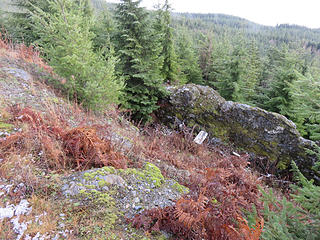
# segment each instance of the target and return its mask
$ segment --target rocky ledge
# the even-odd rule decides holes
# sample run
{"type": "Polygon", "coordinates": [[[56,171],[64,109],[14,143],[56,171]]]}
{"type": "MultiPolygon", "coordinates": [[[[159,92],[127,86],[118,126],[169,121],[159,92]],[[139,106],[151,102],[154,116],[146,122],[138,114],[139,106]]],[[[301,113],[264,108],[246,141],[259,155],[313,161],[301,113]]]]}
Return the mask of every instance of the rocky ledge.
{"type": "Polygon", "coordinates": [[[190,84],[175,88],[169,88],[170,95],[163,103],[157,114],[158,117],[169,126],[184,124],[190,127],[198,126],[201,129],[205,129],[211,136],[224,141],[230,141],[249,152],[267,158],[267,163],[270,169],[275,169],[279,172],[288,169],[292,160],[296,162],[302,173],[310,179],[314,179],[316,183],[320,184],[320,173],[313,168],[315,164],[319,160],[315,154],[311,154],[307,149],[315,151],[315,143],[309,140],[303,139],[296,129],[295,124],[282,115],[266,111],[260,108],[225,100],[214,90],[211,87],[190,84]]]}

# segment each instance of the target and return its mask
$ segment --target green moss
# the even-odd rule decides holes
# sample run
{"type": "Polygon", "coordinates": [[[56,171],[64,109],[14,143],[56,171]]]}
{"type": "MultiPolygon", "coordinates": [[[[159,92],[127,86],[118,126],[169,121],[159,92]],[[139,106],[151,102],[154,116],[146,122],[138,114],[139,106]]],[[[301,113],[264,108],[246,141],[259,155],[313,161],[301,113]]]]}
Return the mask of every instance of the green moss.
{"type": "Polygon", "coordinates": [[[215,198],[214,197],[211,199],[211,203],[214,205],[219,204],[219,201],[215,198]]]}
{"type": "Polygon", "coordinates": [[[87,181],[94,180],[97,174],[97,172],[85,172],[84,175],[84,179],[87,181]]]}
{"type": "Polygon", "coordinates": [[[14,127],[14,125],[6,123],[0,121],[0,130],[8,131],[12,131],[14,127]]]}
{"type": "Polygon", "coordinates": [[[181,114],[177,112],[176,114],[176,118],[181,119],[179,120],[183,120],[183,118],[181,114]]]}
{"type": "Polygon", "coordinates": [[[162,174],[161,173],[160,169],[153,164],[149,163],[146,163],[142,171],[140,170],[135,169],[131,168],[125,169],[121,169],[117,170],[119,171],[121,175],[134,175],[141,179],[141,180],[145,180],[150,183],[152,183],[156,186],[154,187],[160,187],[164,181],[165,180],[162,174]]]}
{"type": "Polygon", "coordinates": [[[51,97],[47,99],[49,100],[48,101],[53,103],[58,104],[60,103],[60,99],[59,99],[56,97],[51,97]]]}
{"type": "Polygon", "coordinates": [[[104,180],[103,181],[102,179],[98,181],[98,184],[100,188],[105,187],[103,186],[111,185],[109,183],[104,180]]]}
{"type": "Polygon", "coordinates": [[[81,218],[80,225],[76,227],[78,227],[80,239],[120,239],[113,231],[116,225],[118,219],[121,215],[116,207],[116,202],[112,196],[113,192],[101,192],[94,189],[90,189],[91,185],[86,185],[86,190],[80,190],[80,195],[82,198],[90,200],[90,201],[86,203],[85,209],[79,218],[81,218]]]}
{"type": "Polygon", "coordinates": [[[127,168],[129,169],[119,169],[120,174],[125,175],[133,175],[140,176],[142,178],[146,177],[145,176],[143,172],[136,170],[138,169],[131,168],[127,168]]]}
{"type": "Polygon", "coordinates": [[[88,181],[93,180],[95,180],[98,175],[103,176],[111,174],[115,174],[116,173],[116,169],[114,167],[110,167],[106,166],[107,167],[104,167],[100,169],[93,171],[85,172],[84,175],[84,179],[88,181]]]}
{"type": "Polygon", "coordinates": [[[143,173],[145,174],[146,178],[152,182],[153,182],[156,187],[160,187],[164,181],[165,180],[162,174],[161,175],[161,170],[153,164],[149,163],[146,163],[144,167],[143,173]]]}
{"type": "MultiPolygon", "coordinates": [[[[236,122],[227,124],[219,120],[219,112],[217,106],[212,106],[212,102],[208,102],[200,100],[202,102],[197,102],[192,109],[191,108],[184,111],[194,114],[197,118],[188,120],[188,126],[193,127],[197,125],[203,126],[213,136],[219,138],[225,142],[229,142],[231,137],[235,136],[242,140],[237,142],[238,146],[245,148],[247,151],[256,153],[257,155],[269,157],[268,158],[270,162],[274,162],[278,160],[280,156],[280,150],[277,141],[264,141],[258,134],[255,130],[252,130],[236,122]],[[255,140],[256,142],[252,144],[251,140],[255,140]]],[[[278,165],[276,166],[280,169],[286,169],[290,164],[290,156],[284,155],[278,165]]],[[[176,112],[176,117],[183,121],[181,112],[176,112]]],[[[262,111],[257,113],[266,118],[266,113],[262,111]]],[[[287,126],[283,126],[281,127],[287,128],[287,126]]]]}
{"type": "Polygon", "coordinates": [[[162,235],[158,237],[157,240],[167,240],[168,238],[163,235],[162,235]]]}
{"type": "Polygon", "coordinates": [[[106,173],[110,174],[112,174],[116,173],[116,169],[114,167],[110,166],[106,166],[102,168],[97,171],[100,175],[104,175],[106,173]],[[103,171],[106,172],[103,174],[102,170],[103,171]]]}
{"type": "Polygon", "coordinates": [[[185,194],[189,192],[189,188],[186,187],[176,182],[176,184],[175,182],[172,186],[172,188],[180,193],[185,194]]]}

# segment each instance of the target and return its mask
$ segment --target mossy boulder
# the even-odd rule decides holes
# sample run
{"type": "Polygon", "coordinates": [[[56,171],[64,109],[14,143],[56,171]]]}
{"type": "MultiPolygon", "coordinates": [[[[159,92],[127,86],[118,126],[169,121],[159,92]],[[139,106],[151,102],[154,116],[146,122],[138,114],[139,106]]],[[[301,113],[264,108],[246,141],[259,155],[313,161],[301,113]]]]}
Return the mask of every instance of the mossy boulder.
{"type": "Polygon", "coordinates": [[[266,111],[260,108],[225,100],[214,90],[211,87],[189,84],[179,87],[173,88],[169,88],[170,94],[168,98],[162,103],[157,115],[163,122],[172,127],[183,123],[190,127],[198,126],[202,129],[204,129],[213,137],[219,138],[225,141],[230,141],[256,155],[267,157],[269,166],[274,167],[280,172],[288,169],[292,160],[296,162],[303,173],[309,178],[313,178],[316,182],[320,183],[320,173],[311,169],[319,159],[314,155],[306,153],[305,149],[313,149],[314,142],[302,138],[296,128],[295,124],[282,115],[266,111]]]}
{"type": "Polygon", "coordinates": [[[144,210],[153,208],[170,206],[183,195],[188,193],[188,189],[172,179],[166,179],[161,173],[160,169],[153,164],[147,162],[142,169],[129,168],[127,169],[116,169],[112,167],[105,167],[98,169],[93,169],[82,172],[76,173],[64,178],[63,183],[61,188],[63,195],[72,201],[79,202],[93,195],[99,199],[107,194],[115,201],[119,212],[130,218],[144,210]]]}

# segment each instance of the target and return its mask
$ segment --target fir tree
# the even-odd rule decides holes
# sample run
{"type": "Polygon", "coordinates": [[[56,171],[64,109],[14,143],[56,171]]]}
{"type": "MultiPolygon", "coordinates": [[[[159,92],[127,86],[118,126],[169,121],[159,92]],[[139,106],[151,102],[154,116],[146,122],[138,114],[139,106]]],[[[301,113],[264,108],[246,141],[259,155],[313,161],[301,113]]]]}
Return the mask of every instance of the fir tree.
{"type": "Polygon", "coordinates": [[[199,53],[200,51],[199,58],[199,64],[202,71],[203,80],[207,83],[211,80],[210,77],[211,68],[213,61],[213,49],[214,45],[213,40],[213,36],[210,34],[206,35],[202,35],[203,40],[202,38],[200,41],[200,48],[199,53]]]}
{"type": "Polygon", "coordinates": [[[320,140],[320,82],[316,81],[310,73],[306,74],[305,76],[300,73],[296,72],[298,77],[290,84],[290,93],[292,100],[291,111],[290,116],[297,124],[299,130],[303,133],[305,132],[307,137],[313,140],[320,140]]]}
{"type": "Polygon", "coordinates": [[[283,47],[280,49],[274,47],[269,50],[267,62],[264,70],[262,75],[264,83],[260,82],[260,86],[263,85],[263,93],[264,97],[263,101],[262,106],[265,110],[276,112],[289,117],[290,112],[290,108],[292,104],[293,100],[290,91],[290,84],[298,79],[297,71],[299,70],[300,63],[298,58],[290,53],[286,47],[283,47]]]}
{"type": "Polygon", "coordinates": [[[49,7],[49,0],[13,0],[12,5],[18,10],[11,13],[6,25],[7,30],[12,40],[18,42],[23,42],[28,45],[33,43],[40,38],[39,37],[35,29],[32,15],[35,13],[35,6],[45,12],[49,13],[51,10],[49,7]]]}
{"type": "Polygon", "coordinates": [[[240,91],[238,84],[243,73],[243,60],[244,50],[241,45],[237,45],[232,49],[229,45],[229,51],[224,51],[224,55],[217,57],[219,58],[218,62],[217,60],[213,61],[213,64],[217,64],[217,66],[213,66],[213,71],[217,71],[213,74],[215,74],[217,78],[213,84],[224,98],[228,100],[234,100],[234,98],[239,98],[237,95],[240,91]],[[218,67],[220,69],[214,69],[218,67]],[[223,65],[222,67],[218,65],[223,65]]]}
{"type": "Polygon", "coordinates": [[[107,60],[104,59],[107,57],[100,52],[97,53],[93,51],[93,43],[94,33],[91,31],[93,22],[92,14],[90,15],[85,8],[86,1],[60,0],[50,1],[50,6],[51,12],[46,12],[36,6],[32,18],[34,25],[35,31],[39,38],[37,42],[44,52],[49,63],[59,75],[66,79],[66,83],[61,86],[66,90],[70,98],[74,98],[85,106],[97,110],[105,108],[107,104],[113,103],[117,103],[122,84],[115,80],[114,72],[115,60],[111,52],[108,52],[107,60]]]}
{"type": "Polygon", "coordinates": [[[258,48],[253,40],[247,48],[243,46],[243,50],[240,59],[240,63],[238,66],[240,69],[240,74],[235,85],[235,90],[232,96],[232,100],[235,101],[252,105],[255,105],[255,101],[256,96],[255,89],[257,85],[261,72],[261,63],[258,48]]]}
{"type": "Polygon", "coordinates": [[[115,25],[114,21],[109,12],[108,9],[105,9],[101,12],[97,13],[97,15],[94,22],[92,30],[94,32],[95,36],[93,39],[94,49],[96,50],[104,48],[106,48],[110,49],[112,45],[111,39],[112,37],[115,33],[115,25]]]}
{"type": "Polygon", "coordinates": [[[118,26],[118,31],[116,37],[116,48],[120,59],[119,66],[119,70],[123,75],[126,85],[124,98],[125,102],[124,107],[131,109],[133,118],[138,120],[141,119],[145,121],[149,120],[152,112],[158,108],[157,104],[159,97],[163,96],[164,92],[163,87],[163,78],[160,70],[164,60],[159,55],[161,50],[161,46],[157,39],[157,32],[153,30],[149,23],[148,14],[145,9],[139,6],[141,0],[137,1],[129,0],[122,0],[116,10],[116,18],[118,26]]]}
{"type": "Polygon", "coordinates": [[[272,191],[268,193],[261,189],[263,195],[264,207],[265,205],[264,211],[265,227],[262,235],[262,239],[269,240],[290,240],[294,239],[299,240],[315,240],[320,239],[320,187],[315,185],[310,181],[307,180],[301,173],[294,162],[292,162],[292,168],[298,183],[297,185],[291,185],[292,190],[296,193],[291,195],[291,202],[284,198],[282,200],[278,200],[274,195],[272,191]]]}
{"type": "Polygon", "coordinates": [[[208,65],[207,74],[207,79],[206,84],[212,87],[217,90],[222,96],[226,98],[229,90],[229,88],[233,88],[229,71],[229,67],[228,63],[232,60],[230,60],[231,45],[227,39],[223,39],[223,40],[218,42],[217,40],[213,42],[213,46],[212,53],[210,57],[210,62],[212,64],[208,65]]]}
{"type": "Polygon", "coordinates": [[[159,33],[159,40],[161,44],[162,49],[160,54],[163,58],[163,65],[161,69],[162,75],[166,82],[171,83],[177,82],[178,67],[177,64],[177,57],[175,51],[173,39],[173,30],[171,26],[171,19],[170,10],[171,8],[169,4],[168,0],[166,0],[163,6],[157,10],[156,20],[155,24],[155,28],[159,33]]]}
{"type": "Polygon", "coordinates": [[[179,73],[179,79],[181,83],[188,83],[203,84],[203,82],[201,70],[198,61],[198,57],[194,48],[191,40],[188,36],[184,29],[179,34],[179,36],[177,40],[177,50],[179,66],[180,66],[179,73]]]}

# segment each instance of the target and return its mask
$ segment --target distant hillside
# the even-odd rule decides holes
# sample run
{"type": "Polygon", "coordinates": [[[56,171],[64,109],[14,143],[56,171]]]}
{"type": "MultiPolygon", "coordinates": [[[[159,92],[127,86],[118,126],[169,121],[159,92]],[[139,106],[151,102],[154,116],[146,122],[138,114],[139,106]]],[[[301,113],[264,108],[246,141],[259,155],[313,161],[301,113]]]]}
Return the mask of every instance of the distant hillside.
{"type": "MultiPolygon", "coordinates": [[[[261,49],[263,49],[271,43],[278,45],[283,43],[293,45],[293,48],[300,47],[310,48],[311,52],[320,51],[320,29],[312,29],[297,25],[281,24],[277,26],[266,26],[252,22],[246,19],[234,16],[223,14],[216,14],[182,13],[172,12],[172,23],[175,29],[184,28],[190,31],[190,35],[192,35],[196,43],[202,34],[214,33],[216,37],[225,36],[230,36],[231,39],[236,34],[240,34],[252,40],[256,40],[261,49]]],[[[91,0],[93,6],[96,10],[100,11],[107,8],[112,12],[116,4],[112,4],[108,3],[104,0],[91,0]]]]}
{"type": "MultiPolygon", "coordinates": [[[[295,49],[298,47],[302,47],[309,50],[312,53],[320,53],[320,29],[312,29],[297,25],[281,24],[275,27],[270,26],[266,26],[252,22],[246,19],[234,16],[223,14],[178,13],[174,12],[172,15],[172,23],[175,30],[183,28],[189,31],[189,35],[193,38],[195,45],[203,35],[212,34],[217,38],[229,36],[231,40],[235,35],[241,35],[249,40],[255,40],[259,46],[261,51],[271,44],[280,45],[284,43],[295,49]]],[[[112,13],[116,4],[112,3],[108,3],[104,0],[91,0],[92,6],[97,12],[104,11],[107,9],[112,13]]],[[[14,0],[1,0],[1,4],[0,9],[6,11],[13,11],[16,9],[11,5],[14,0]]]]}
{"type": "Polygon", "coordinates": [[[235,34],[241,34],[246,37],[256,40],[261,47],[264,47],[270,44],[270,42],[278,44],[284,43],[287,44],[297,44],[300,46],[305,46],[319,49],[320,45],[320,29],[311,29],[303,26],[283,24],[277,25],[276,27],[260,25],[242,18],[223,14],[206,14],[184,13],[173,13],[173,24],[175,28],[184,27],[192,31],[194,36],[199,35],[199,33],[205,34],[212,33],[219,37],[219,35],[230,35],[231,38],[235,34]]]}
{"type": "MultiPolygon", "coordinates": [[[[320,45],[320,29],[312,29],[297,25],[281,24],[275,27],[261,25],[239,17],[223,14],[218,14],[180,13],[172,13],[174,27],[177,28],[182,26],[186,27],[190,30],[192,30],[196,33],[206,33],[210,32],[219,33],[227,32],[232,33],[237,32],[241,32],[248,36],[253,37],[258,40],[266,41],[263,40],[275,40],[280,42],[297,41],[301,41],[312,46],[320,45]]],[[[102,11],[106,9],[113,11],[115,4],[108,3],[104,0],[91,0],[93,8],[99,11],[102,11]]],[[[7,11],[12,11],[16,8],[10,5],[14,0],[1,0],[1,9],[7,11]]]]}

